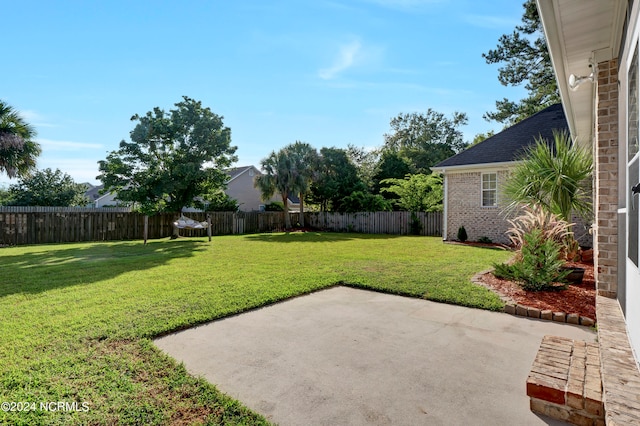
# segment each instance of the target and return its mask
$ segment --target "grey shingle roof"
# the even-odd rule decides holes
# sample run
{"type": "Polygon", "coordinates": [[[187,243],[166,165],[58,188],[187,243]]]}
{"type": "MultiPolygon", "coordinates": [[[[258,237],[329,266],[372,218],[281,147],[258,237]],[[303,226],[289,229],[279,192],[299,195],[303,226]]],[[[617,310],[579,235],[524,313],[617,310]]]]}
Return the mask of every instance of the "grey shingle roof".
{"type": "Polygon", "coordinates": [[[99,185],[97,186],[93,186],[86,191],[85,194],[90,200],[90,201],[94,201],[104,195],[99,192],[104,188],[104,185],[99,185]]]}
{"type": "Polygon", "coordinates": [[[516,161],[527,147],[535,143],[535,140],[541,137],[549,141],[553,141],[553,130],[569,131],[565,115],[561,104],[555,104],[525,119],[487,139],[437,164],[434,168],[508,162],[516,161]]]}
{"type": "Polygon", "coordinates": [[[236,167],[228,169],[227,172],[230,176],[230,180],[232,180],[249,169],[250,169],[254,166],[245,166],[241,167],[236,167]]]}

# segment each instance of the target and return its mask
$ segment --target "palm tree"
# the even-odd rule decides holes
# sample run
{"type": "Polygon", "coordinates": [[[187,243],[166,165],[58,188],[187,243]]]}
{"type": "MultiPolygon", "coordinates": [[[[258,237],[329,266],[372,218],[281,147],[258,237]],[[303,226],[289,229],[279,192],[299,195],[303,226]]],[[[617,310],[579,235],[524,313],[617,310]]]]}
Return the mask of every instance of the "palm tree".
{"type": "Polygon", "coordinates": [[[299,220],[300,226],[304,227],[304,199],[309,190],[314,177],[315,172],[317,169],[318,155],[317,150],[307,143],[297,141],[293,144],[289,145],[284,149],[292,156],[292,173],[293,185],[292,190],[298,194],[300,202],[299,207],[299,220]]]}
{"type": "Polygon", "coordinates": [[[294,176],[292,172],[294,168],[293,166],[294,162],[293,155],[284,148],[277,152],[272,151],[270,155],[261,161],[262,175],[255,177],[254,186],[260,190],[263,200],[267,200],[273,196],[276,192],[281,195],[284,207],[285,225],[287,229],[291,228],[291,223],[288,208],[288,197],[295,188],[294,176]]]}
{"type": "Polygon", "coordinates": [[[572,223],[572,216],[574,212],[589,221],[592,210],[591,191],[591,179],[593,171],[593,164],[591,155],[589,151],[573,143],[567,132],[554,132],[554,144],[551,146],[541,139],[536,140],[536,144],[528,151],[522,162],[517,165],[504,187],[504,193],[510,202],[509,208],[513,209],[521,205],[538,206],[545,211],[556,215],[568,223],[572,223]]]}
{"type": "Polygon", "coordinates": [[[0,173],[5,172],[9,178],[28,176],[29,172],[35,169],[37,156],[41,154],[41,149],[38,143],[33,140],[36,135],[35,129],[23,120],[21,116],[10,106],[0,99],[0,173]]]}

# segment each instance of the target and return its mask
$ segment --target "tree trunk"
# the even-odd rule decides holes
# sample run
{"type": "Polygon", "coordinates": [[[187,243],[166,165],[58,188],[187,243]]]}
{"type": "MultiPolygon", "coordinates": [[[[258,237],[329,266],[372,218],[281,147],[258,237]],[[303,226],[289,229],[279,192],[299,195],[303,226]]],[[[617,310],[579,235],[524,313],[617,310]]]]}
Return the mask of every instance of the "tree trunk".
{"type": "Polygon", "coordinates": [[[300,226],[304,228],[305,224],[304,213],[304,203],[303,199],[304,195],[305,194],[301,193],[299,195],[299,203],[300,201],[299,210],[299,222],[300,226]]]}
{"type": "Polygon", "coordinates": [[[291,223],[289,214],[288,201],[288,194],[282,194],[284,211],[285,227],[286,231],[287,230],[291,229],[291,223]]]}
{"type": "MultiPolygon", "coordinates": [[[[172,225],[173,231],[171,236],[170,239],[177,239],[179,236],[179,230],[177,226],[173,225],[173,222],[172,225]]],[[[176,221],[180,219],[180,214],[176,219],[176,221]]]]}

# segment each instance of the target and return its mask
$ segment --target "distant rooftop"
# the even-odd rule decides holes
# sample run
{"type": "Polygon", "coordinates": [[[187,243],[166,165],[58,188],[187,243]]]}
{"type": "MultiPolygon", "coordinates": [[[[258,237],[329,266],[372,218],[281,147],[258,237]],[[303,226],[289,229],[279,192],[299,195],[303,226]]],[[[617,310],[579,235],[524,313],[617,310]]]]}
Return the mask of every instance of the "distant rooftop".
{"type": "Polygon", "coordinates": [[[243,166],[241,167],[236,167],[228,169],[227,172],[230,176],[230,180],[234,179],[243,173],[250,169],[255,168],[254,166],[243,166]]]}
{"type": "Polygon", "coordinates": [[[550,142],[553,140],[553,130],[569,132],[567,121],[561,104],[554,104],[483,141],[437,164],[434,169],[447,167],[509,162],[516,161],[530,145],[535,144],[536,139],[543,138],[550,142]]]}

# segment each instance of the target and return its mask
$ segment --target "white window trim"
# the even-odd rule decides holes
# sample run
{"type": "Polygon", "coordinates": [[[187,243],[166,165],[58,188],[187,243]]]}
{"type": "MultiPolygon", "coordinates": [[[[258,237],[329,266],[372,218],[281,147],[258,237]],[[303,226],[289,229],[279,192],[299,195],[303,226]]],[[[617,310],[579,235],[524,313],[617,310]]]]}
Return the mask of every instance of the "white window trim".
{"type": "Polygon", "coordinates": [[[480,186],[480,208],[494,209],[498,207],[498,175],[497,171],[489,171],[481,173],[480,186]],[[485,190],[483,186],[484,178],[485,175],[495,175],[496,188],[493,190],[485,190]],[[495,195],[496,203],[495,205],[484,205],[484,195],[483,197],[485,191],[495,191],[495,195]]]}

